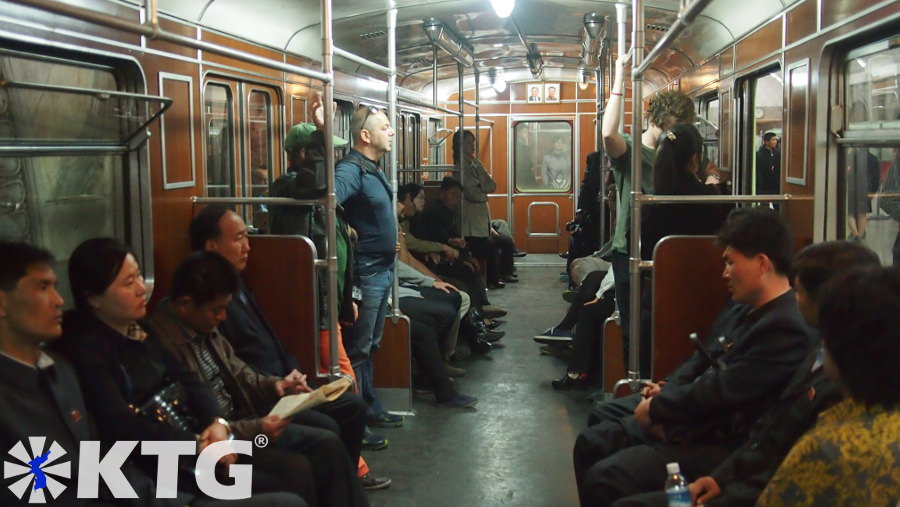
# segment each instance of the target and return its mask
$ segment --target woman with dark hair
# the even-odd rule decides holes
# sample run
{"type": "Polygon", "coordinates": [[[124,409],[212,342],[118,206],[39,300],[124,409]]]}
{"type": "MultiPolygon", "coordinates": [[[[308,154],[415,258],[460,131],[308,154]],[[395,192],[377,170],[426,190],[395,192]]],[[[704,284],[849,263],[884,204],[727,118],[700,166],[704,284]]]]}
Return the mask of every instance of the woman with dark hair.
{"type": "Polygon", "coordinates": [[[900,364],[900,270],[896,268],[869,268],[852,271],[832,281],[825,287],[818,313],[819,325],[824,345],[824,368],[826,373],[840,384],[847,396],[845,400],[820,414],[815,426],[796,442],[764,490],[757,505],[845,505],[894,506],[900,496],[900,391],[896,388],[900,364]]]}
{"type": "MultiPolygon", "coordinates": [[[[211,444],[229,440],[230,424],[224,419],[220,401],[207,385],[178,363],[153,337],[152,332],[139,321],[147,315],[147,290],[137,261],[128,248],[112,238],[94,238],[81,243],[70,256],[68,273],[75,306],[64,318],[62,347],[74,364],[83,388],[87,406],[96,418],[102,440],[109,442],[132,440],[197,441],[198,453],[211,444]]],[[[314,506],[316,497],[309,462],[300,454],[272,449],[256,449],[254,461],[253,487],[255,491],[288,491],[297,493],[314,506]]],[[[152,477],[156,475],[157,459],[135,455],[136,464],[152,477]]],[[[179,485],[184,489],[198,493],[192,471],[182,467],[179,485]]],[[[237,454],[229,454],[220,461],[219,465],[230,465],[238,460],[237,454]]]]}
{"type": "MultiPolygon", "coordinates": [[[[539,343],[564,343],[572,336],[573,352],[566,375],[551,383],[555,389],[568,389],[586,386],[592,365],[596,366],[596,347],[603,323],[612,312],[613,307],[609,291],[614,283],[611,272],[604,277],[599,272],[588,276],[576,302],[572,305],[561,323],[535,338],[539,343]]],[[[702,150],[701,134],[690,124],[683,123],[668,127],[660,137],[653,166],[653,184],[655,193],[662,195],[713,195],[721,193],[717,177],[709,175],[703,183],[697,176],[702,150]]],[[[712,235],[724,221],[730,208],[726,206],[695,203],[648,205],[642,215],[641,236],[642,259],[651,259],[654,247],[659,240],[668,235],[712,235]]],[[[649,372],[651,355],[649,321],[642,322],[641,371],[649,372]]],[[[642,290],[642,316],[650,317],[649,291],[645,286],[642,290]]]]}

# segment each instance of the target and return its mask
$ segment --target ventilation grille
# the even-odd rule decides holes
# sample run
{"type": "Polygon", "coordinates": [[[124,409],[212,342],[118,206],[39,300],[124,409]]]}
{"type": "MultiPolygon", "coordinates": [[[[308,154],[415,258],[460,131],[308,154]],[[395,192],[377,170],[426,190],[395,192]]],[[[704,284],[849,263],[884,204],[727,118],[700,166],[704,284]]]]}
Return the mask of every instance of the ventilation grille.
{"type": "Polygon", "coordinates": [[[653,31],[664,32],[668,31],[669,28],[666,26],[654,24],[646,24],[646,29],[649,30],[653,31]]]}
{"type": "Polygon", "coordinates": [[[367,33],[361,34],[360,33],[360,38],[365,39],[373,39],[381,37],[385,37],[386,33],[384,30],[375,31],[367,33]]]}

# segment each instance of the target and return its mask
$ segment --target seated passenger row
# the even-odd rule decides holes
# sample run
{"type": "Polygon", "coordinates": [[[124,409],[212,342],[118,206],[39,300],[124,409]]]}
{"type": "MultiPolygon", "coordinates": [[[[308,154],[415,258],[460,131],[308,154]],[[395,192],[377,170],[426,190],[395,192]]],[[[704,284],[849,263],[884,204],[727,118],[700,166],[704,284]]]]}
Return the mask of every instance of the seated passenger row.
{"type": "Polygon", "coordinates": [[[893,505],[900,497],[900,445],[895,432],[900,417],[897,392],[881,388],[885,379],[896,379],[900,350],[896,332],[900,295],[900,271],[880,268],[877,255],[857,243],[839,242],[814,245],[799,253],[791,272],[791,237],[781,216],[765,208],[735,210],[719,234],[726,265],[724,273],[733,299],[711,329],[707,356],[698,352],[666,379],[648,384],[642,392],[597,406],[574,446],[575,473],[582,505],[667,505],[666,493],[662,491],[669,463],[677,461],[684,476],[695,479],[688,488],[694,504],[730,505],[815,505],[893,505]],[[803,316],[812,325],[820,325],[825,349],[819,345],[818,335],[803,324],[803,316]],[[818,425],[798,442],[821,411],[818,425]],[[850,398],[838,404],[843,390],[850,398]]]}

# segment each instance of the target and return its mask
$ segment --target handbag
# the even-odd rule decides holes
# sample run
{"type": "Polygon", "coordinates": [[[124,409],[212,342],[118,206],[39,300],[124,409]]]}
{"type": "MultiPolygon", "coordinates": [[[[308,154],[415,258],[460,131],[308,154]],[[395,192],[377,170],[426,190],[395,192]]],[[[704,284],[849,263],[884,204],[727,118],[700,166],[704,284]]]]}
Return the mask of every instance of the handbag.
{"type": "Polygon", "coordinates": [[[131,406],[135,413],[148,417],[162,423],[181,430],[200,434],[200,423],[188,411],[186,404],[187,397],[184,388],[180,384],[173,382],[163,388],[138,407],[131,406]]]}

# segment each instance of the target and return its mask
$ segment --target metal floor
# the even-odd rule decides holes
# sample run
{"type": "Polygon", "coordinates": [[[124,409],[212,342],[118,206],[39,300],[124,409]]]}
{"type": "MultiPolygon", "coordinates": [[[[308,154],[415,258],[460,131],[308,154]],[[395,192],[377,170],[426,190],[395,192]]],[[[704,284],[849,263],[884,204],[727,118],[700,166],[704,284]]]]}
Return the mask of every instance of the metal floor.
{"type": "Polygon", "coordinates": [[[529,256],[517,263],[521,282],[489,293],[490,301],[508,310],[507,323],[499,329],[506,331],[505,348],[493,351],[489,356],[477,356],[457,364],[467,370],[467,376],[456,380],[459,391],[480,398],[476,410],[438,408],[431,403],[431,397],[417,397],[413,404],[416,415],[408,418],[403,428],[376,430],[391,441],[386,450],[363,452],[375,474],[391,476],[393,483],[387,490],[369,492],[372,507],[508,506],[551,507],[578,505],[571,462],[571,450],[577,433],[584,427],[590,406],[584,391],[554,392],[549,380],[561,377],[566,367],[559,359],[540,354],[532,336],[555,324],[562,318],[567,304],[560,297],[566,286],[557,279],[565,261],[555,256],[529,256]]]}

